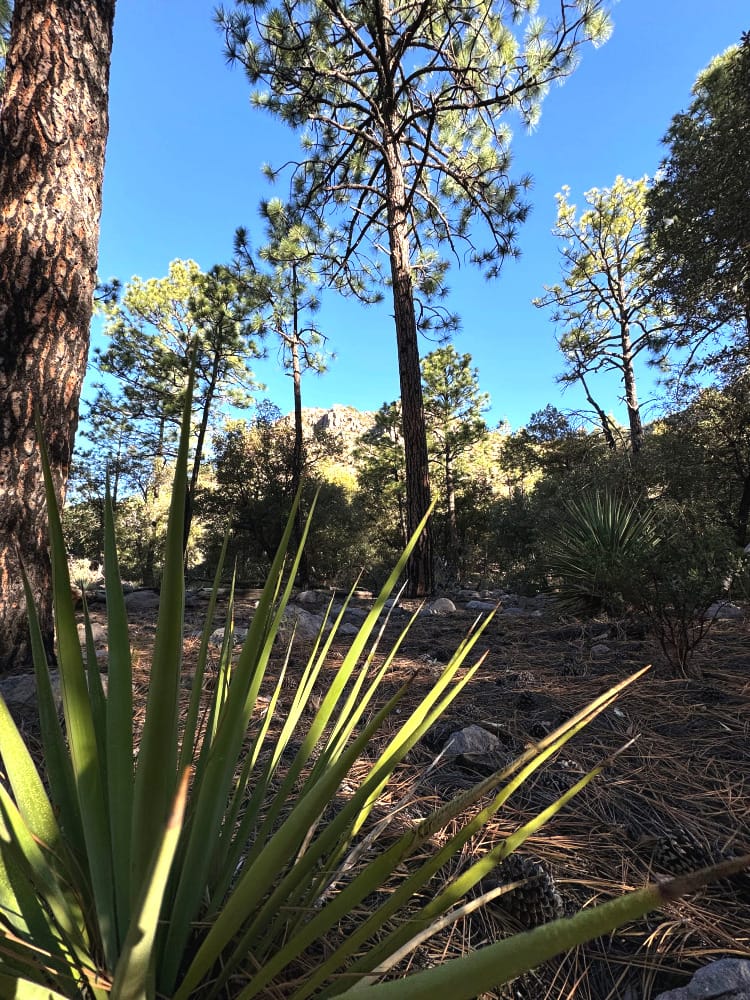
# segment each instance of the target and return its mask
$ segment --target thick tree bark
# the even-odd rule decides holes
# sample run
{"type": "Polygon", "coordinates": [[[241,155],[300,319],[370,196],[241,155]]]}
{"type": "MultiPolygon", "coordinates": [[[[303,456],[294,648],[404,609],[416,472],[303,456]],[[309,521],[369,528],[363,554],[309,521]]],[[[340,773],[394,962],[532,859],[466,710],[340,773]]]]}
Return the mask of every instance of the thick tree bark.
{"type": "MultiPolygon", "coordinates": [[[[429,468],[417,330],[409,250],[404,176],[395,141],[386,151],[388,221],[394,314],[396,329],[406,470],[407,525],[410,538],[430,505],[429,468]]],[[[407,594],[412,597],[430,596],[434,589],[434,570],[431,538],[429,527],[421,536],[409,560],[407,594]]]]}
{"type": "Polygon", "coordinates": [[[108,84],[115,0],[16,0],[6,67],[6,81],[0,118],[0,431],[0,673],[27,665],[30,659],[26,613],[16,550],[20,550],[39,609],[45,644],[52,656],[53,627],[45,500],[34,428],[34,407],[38,407],[57,486],[63,494],[68,474],[86,360],[96,273],[103,165],[108,123],[108,84]]]}

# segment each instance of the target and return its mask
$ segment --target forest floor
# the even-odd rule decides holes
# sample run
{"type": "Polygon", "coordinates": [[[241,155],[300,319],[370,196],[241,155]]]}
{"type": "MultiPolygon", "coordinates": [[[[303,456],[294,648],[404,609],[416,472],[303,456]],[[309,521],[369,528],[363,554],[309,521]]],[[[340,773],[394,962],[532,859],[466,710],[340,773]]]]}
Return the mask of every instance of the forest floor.
{"type": "MultiPolygon", "coordinates": [[[[462,867],[548,805],[586,771],[632,741],[581,794],[520,848],[518,853],[542,864],[568,912],[611,898],[654,878],[693,869],[725,855],[750,851],[750,620],[717,621],[693,656],[703,672],[701,680],[673,678],[660,650],[641,623],[577,619],[561,613],[552,603],[525,614],[498,613],[481,636],[471,661],[488,652],[479,670],[448,711],[449,729],[475,724],[496,735],[508,756],[520,753],[617,682],[650,662],[654,667],[520,789],[459,861],[462,867]]],[[[722,956],[750,958],[750,877],[749,873],[731,885],[716,885],[552,962],[488,996],[516,1000],[651,1000],[663,991],[684,984],[698,967],[722,956]]],[[[414,622],[387,676],[384,695],[412,674],[415,701],[436,677],[476,619],[476,612],[459,610],[449,615],[420,615],[414,622]]],[[[399,788],[418,788],[422,807],[402,815],[398,823],[415,822],[429,805],[478,780],[490,768],[450,760],[426,776],[436,750],[426,739],[412,750],[398,775],[399,788]]],[[[513,917],[495,905],[479,916],[468,917],[417,951],[411,961],[423,966],[480,946],[514,930],[513,917]]],[[[144,696],[148,685],[148,656],[155,624],[151,612],[131,616],[138,691],[144,696]]],[[[251,616],[255,592],[245,592],[236,601],[234,619],[239,627],[251,616]]],[[[290,657],[289,686],[307,660],[304,644],[290,657]]],[[[188,609],[186,635],[201,628],[203,607],[188,609]]],[[[344,637],[330,651],[331,668],[342,659],[348,646],[344,637]]],[[[185,668],[189,673],[199,639],[186,639],[185,668]]],[[[387,633],[395,638],[407,618],[393,620],[387,633]]]]}

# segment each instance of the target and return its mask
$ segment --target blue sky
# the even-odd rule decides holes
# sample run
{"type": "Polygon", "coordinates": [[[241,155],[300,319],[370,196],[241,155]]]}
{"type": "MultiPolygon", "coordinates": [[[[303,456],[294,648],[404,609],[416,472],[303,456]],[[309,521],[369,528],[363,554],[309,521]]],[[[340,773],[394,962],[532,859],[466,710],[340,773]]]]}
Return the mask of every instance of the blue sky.
{"type": "MultiPolygon", "coordinates": [[[[556,217],[555,194],[566,183],[579,204],[586,189],[609,186],[618,174],[633,178],[654,173],[663,154],[660,141],[673,115],[686,107],[697,72],[750,28],[747,0],[622,0],[613,6],[614,33],[602,48],[585,47],[578,70],[545,98],[540,126],[531,136],[518,130],[513,141],[513,172],[533,174],[532,213],[519,235],[520,261],[507,261],[499,278],[489,283],[470,267],[452,268],[450,308],[461,315],[462,330],[454,339],[457,350],[470,353],[479,371],[481,388],[492,396],[491,424],[507,418],[515,429],[548,403],[573,410],[582,402],[572,389],[562,394],[555,380],[562,367],[548,313],[533,306],[531,300],[559,278],[558,246],[551,232],[556,217]]],[[[235,227],[247,225],[257,247],[263,237],[256,207],[263,196],[284,195],[283,183],[270,187],[259,170],[263,162],[278,164],[297,152],[297,138],[268,115],[249,106],[249,87],[241,70],[226,67],[220,35],[212,22],[212,5],[202,0],[131,0],[118,4],[111,76],[110,129],[105,176],[99,267],[101,278],[162,277],[174,257],[193,258],[206,268],[230,258],[235,227]]],[[[327,407],[337,402],[371,410],[398,396],[395,336],[389,305],[367,308],[327,292],[317,321],[337,356],[324,376],[308,376],[303,385],[304,405],[327,407]]],[[[284,411],[291,410],[291,382],[279,369],[273,343],[267,359],[256,364],[256,375],[269,386],[266,394],[284,411]]],[[[602,405],[623,420],[616,382],[591,384],[602,405]]],[[[654,412],[652,375],[643,371],[639,386],[646,416],[654,412]]],[[[422,340],[423,354],[435,346],[422,340]]]]}

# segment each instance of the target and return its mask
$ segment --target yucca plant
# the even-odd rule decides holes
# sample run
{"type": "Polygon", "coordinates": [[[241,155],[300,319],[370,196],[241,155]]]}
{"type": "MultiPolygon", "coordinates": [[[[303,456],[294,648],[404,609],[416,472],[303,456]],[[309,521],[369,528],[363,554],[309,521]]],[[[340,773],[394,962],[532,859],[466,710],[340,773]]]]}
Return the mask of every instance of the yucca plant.
{"type": "Polygon", "coordinates": [[[59,723],[36,618],[28,591],[45,769],[40,774],[4,704],[0,700],[0,929],[0,996],[22,1000],[247,1000],[258,997],[470,997],[516,976],[557,953],[639,916],[679,891],[702,884],[708,876],[653,886],[410,977],[380,981],[411,948],[464,912],[473,886],[598,774],[603,764],[459,875],[443,875],[453,859],[525,780],[635,679],[626,679],[508,767],[446,804],[381,850],[368,819],[390,778],[408,752],[472,678],[481,660],[473,660],[481,626],[463,641],[438,680],[411,711],[404,708],[407,684],[382,703],[378,693],[403,637],[375,657],[381,614],[409,555],[405,552],[339,666],[330,670],[330,647],[343,611],[318,638],[286,705],[285,664],[275,677],[268,670],[299,560],[288,555],[291,520],[236,663],[228,628],[210,697],[203,684],[219,576],[212,594],[189,703],[181,719],[180,692],[183,634],[182,524],[188,440],[183,430],[172,501],[160,606],[144,725],[135,733],[128,628],[119,578],[111,506],[107,511],[105,569],[109,634],[109,682],[104,692],[90,638],[85,665],[76,630],[58,509],[46,463],[57,639],[65,725],[59,723]],[[271,691],[264,716],[253,712],[261,689],[271,691]],[[427,842],[450,822],[452,832],[436,847],[427,842]],[[374,761],[351,774],[367,749],[374,761]]]}
{"type": "Polygon", "coordinates": [[[633,603],[641,585],[641,578],[658,543],[655,514],[637,503],[611,493],[598,491],[583,495],[577,500],[567,502],[561,512],[561,523],[549,541],[546,554],[547,566],[554,579],[561,600],[567,607],[595,612],[619,613],[633,603]]]}

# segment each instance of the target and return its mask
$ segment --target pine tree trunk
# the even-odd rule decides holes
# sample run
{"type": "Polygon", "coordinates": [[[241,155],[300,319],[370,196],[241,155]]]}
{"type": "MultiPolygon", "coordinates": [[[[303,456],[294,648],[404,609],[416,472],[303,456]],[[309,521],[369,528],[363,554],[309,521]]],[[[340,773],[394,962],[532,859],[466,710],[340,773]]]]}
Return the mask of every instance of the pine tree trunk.
{"type": "MultiPolygon", "coordinates": [[[[304,456],[304,446],[301,383],[301,370],[299,354],[298,308],[295,296],[294,311],[294,331],[290,346],[292,365],[294,405],[294,441],[292,461],[292,497],[296,496],[302,480],[304,456]]],[[[309,562],[306,551],[302,551],[299,564],[298,577],[299,585],[304,588],[308,587],[310,582],[309,562]]],[[[294,543],[297,547],[301,544],[304,528],[304,516],[300,503],[295,516],[294,543]]],[[[296,268],[294,278],[296,288],[296,268]]]]}
{"type": "Polygon", "coordinates": [[[35,405],[39,410],[55,479],[61,495],[67,480],[88,349],[89,326],[95,287],[104,154],[108,125],[108,84],[115,0],[16,0],[6,65],[6,78],[0,121],[0,364],[0,673],[29,665],[30,657],[26,613],[17,557],[20,550],[39,609],[45,645],[52,657],[53,625],[44,491],[33,425],[35,405]]]}
{"type": "Polygon", "coordinates": [[[452,579],[456,578],[458,571],[458,531],[456,507],[456,491],[452,456],[446,450],[445,459],[445,483],[448,518],[447,524],[448,530],[447,560],[449,573],[452,579]]]}
{"type": "Polygon", "coordinates": [[[625,401],[628,415],[632,453],[636,455],[640,452],[643,440],[643,429],[637,393],[629,325],[624,320],[621,324],[621,339],[623,370],[623,377],[625,392],[625,401]]]}
{"type": "MultiPolygon", "coordinates": [[[[396,143],[386,149],[388,220],[393,299],[397,342],[406,469],[407,529],[411,538],[430,505],[429,470],[420,363],[407,230],[404,177],[396,143]]],[[[428,596],[434,591],[434,570],[430,528],[422,534],[409,560],[407,594],[412,597],[428,596]]]]}
{"type": "Polygon", "coordinates": [[[222,358],[221,353],[217,347],[214,355],[211,372],[205,392],[202,406],[201,417],[198,428],[191,472],[186,488],[186,497],[183,530],[183,555],[187,569],[187,557],[190,534],[193,522],[196,497],[203,453],[208,427],[211,410],[216,392],[222,358]]]}

